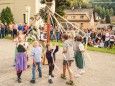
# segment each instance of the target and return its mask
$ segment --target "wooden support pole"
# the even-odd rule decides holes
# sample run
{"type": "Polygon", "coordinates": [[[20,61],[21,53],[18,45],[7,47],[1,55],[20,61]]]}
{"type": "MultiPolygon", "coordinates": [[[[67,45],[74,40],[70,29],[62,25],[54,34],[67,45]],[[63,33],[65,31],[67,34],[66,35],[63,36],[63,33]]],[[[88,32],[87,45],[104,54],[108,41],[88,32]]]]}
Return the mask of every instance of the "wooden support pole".
{"type": "Polygon", "coordinates": [[[47,43],[50,42],[50,11],[48,12],[47,25],[47,43]]]}

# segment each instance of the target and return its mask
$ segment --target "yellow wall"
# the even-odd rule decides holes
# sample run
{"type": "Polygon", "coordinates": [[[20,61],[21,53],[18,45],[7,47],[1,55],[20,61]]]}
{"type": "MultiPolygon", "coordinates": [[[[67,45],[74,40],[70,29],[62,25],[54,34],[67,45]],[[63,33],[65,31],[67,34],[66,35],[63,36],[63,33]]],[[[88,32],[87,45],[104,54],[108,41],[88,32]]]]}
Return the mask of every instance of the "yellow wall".
{"type": "Polygon", "coordinates": [[[34,16],[35,14],[35,0],[0,0],[0,11],[1,13],[2,9],[8,7],[6,6],[10,7],[15,19],[15,22],[18,23],[23,23],[24,18],[23,20],[23,14],[27,13],[25,12],[26,8],[26,6],[30,6],[30,11],[31,9],[30,16],[34,16]],[[9,3],[11,4],[8,4],[9,3]]]}

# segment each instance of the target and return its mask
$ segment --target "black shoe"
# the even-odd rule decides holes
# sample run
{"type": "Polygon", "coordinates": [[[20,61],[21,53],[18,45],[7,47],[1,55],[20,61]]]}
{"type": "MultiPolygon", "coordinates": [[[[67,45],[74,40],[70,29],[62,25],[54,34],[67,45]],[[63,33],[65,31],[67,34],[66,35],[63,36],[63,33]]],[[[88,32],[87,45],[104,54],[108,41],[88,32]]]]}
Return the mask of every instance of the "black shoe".
{"type": "Polygon", "coordinates": [[[16,80],[19,82],[17,83],[21,83],[21,79],[16,80]]]}
{"type": "Polygon", "coordinates": [[[27,68],[30,68],[30,65],[27,65],[27,68]]]}
{"type": "Polygon", "coordinates": [[[35,80],[32,80],[29,82],[34,84],[35,82],[35,80]]]}
{"type": "Polygon", "coordinates": [[[51,85],[53,83],[52,79],[49,79],[48,81],[51,85]]]}
{"type": "Polygon", "coordinates": [[[52,77],[54,77],[53,73],[51,76],[52,77]]]}
{"type": "Polygon", "coordinates": [[[40,78],[42,78],[42,75],[39,75],[40,78]]]}

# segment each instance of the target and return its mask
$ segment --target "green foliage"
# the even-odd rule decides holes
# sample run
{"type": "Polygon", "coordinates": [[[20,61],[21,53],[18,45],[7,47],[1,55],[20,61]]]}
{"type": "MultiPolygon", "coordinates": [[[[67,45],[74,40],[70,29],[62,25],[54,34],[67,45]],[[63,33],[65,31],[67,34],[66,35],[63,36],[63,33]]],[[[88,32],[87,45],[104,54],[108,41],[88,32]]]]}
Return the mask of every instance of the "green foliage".
{"type": "MultiPolygon", "coordinates": [[[[90,47],[88,46],[87,50],[94,51],[98,52],[107,53],[115,54],[115,45],[112,49],[102,48],[90,47]]],[[[63,45],[64,44],[60,41],[59,40],[58,44],[61,48],[63,45]]],[[[51,41],[52,44],[55,45],[56,41],[51,41]]]]}
{"type": "Polygon", "coordinates": [[[111,23],[110,16],[108,13],[106,16],[106,23],[111,23]]]}
{"type": "Polygon", "coordinates": [[[55,0],[56,4],[56,12],[62,16],[66,13],[64,11],[66,8],[67,1],[65,0],[55,0]]]}
{"type": "Polygon", "coordinates": [[[8,25],[12,22],[14,22],[13,14],[12,13],[10,8],[8,7],[6,7],[6,8],[2,10],[0,20],[3,22],[1,23],[5,23],[5,21],[8,25]]]}
{"type": "Polygon", "coordinates": [[[114,11],[112,7],[110,10],[110,15],[113,16],[114,15],[114,11]]]}
{"type": "MultiPolygon", "coordinates": [[[[67,1],[65,0],[55,0],[56,6],[56,13],[57,13],[62,16],[66,13],[64,12],[66,8],[67,1]]],[[[44,15],[45,11],[46,13],[48,9],[47,7],[40,9],[39,13],[42,17],[43,14],[44,16],[42,19],[46,22],[47,20],[47,16],[48,14],[47,13],[44,15]]],[[[55,26],[56,23],[54,22],[56,22],[54,18],[52,18],[52,19],[54,23],[55,26]]],[[[42,4],[44,4],[44,0],[41,0],[42,4]]],[[[52,1],[54,0],[50,0],[52,1]]],[[[57,17],[57,16],[56,15],[56,17],[57,17]]]]}
{"type": "Polygon", "coordinates": [[[85,0],[67,0],[67,7],[70,8],[74,7],[75,9],[84,8],[91,8],[92,6],[92,4],[91,3],[87,3],[83,1],[85,0]]]}
{"type": "Polygon", "coordinates": [[[107,53],[115,54],[115,47],[113,47],[112,49],[102,48],[89,47],[89,45],[87,50],[94,51],[98,52],[107,53]]]}
{"type": "Polygon", "coordinates": [[[41,0],[40,2],[43,4],[45,4],[45,1],[50,2],[54,1],[52,0],[41,0]]]}
{"type": "Polygon", "coordinates": [[[39,13],[41,17],[42,16],[43,16],[42,18],[46,23],[48,14],[46,13],[48,9],[47,7],[40,9],[39,13]]]}

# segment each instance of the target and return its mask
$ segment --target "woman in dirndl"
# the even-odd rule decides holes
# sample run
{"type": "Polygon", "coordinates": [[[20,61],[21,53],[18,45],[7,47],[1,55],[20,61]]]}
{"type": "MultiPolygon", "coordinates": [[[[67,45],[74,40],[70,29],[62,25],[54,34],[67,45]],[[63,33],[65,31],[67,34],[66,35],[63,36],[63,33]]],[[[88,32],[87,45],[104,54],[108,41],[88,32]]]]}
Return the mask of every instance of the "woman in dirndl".
{"type": "Polygon", "coordinates": [[[85,64],[83,52],[85,51],[84,46],[82,43],[82,36],[79,35],[75,37],[75,40],[73,48],[74,46],[74,55],[77,68],[77,71],[75,76],[76,78],[80,76],[85,72],[84,69],[85,64]],[[78,72],[79,70],[79,74],[78,72]]]}
{"type": "Polygon", "coordinates": [[[21,82],[21,75],[23,71],[27,69],[27,56],[26,52],[27,46],[26,48],[27,45],[25,41],[26,40],[24,40],[19,36],[18,40],[20,41],[17,43],[17,47],[16,60],[16,64],[15,65],[17,74],[17,78],[18,78],[17,80],[20,84],[21,82]]]}
{"type": "Polygon", "coordinates": [[[20,43],[21,41],[24,42],[26,37],[21,30],[20,32],[19,30],[18,35],[14,40],[15,44],[16,44],[15,48],[14,57],[14,65],[13,66],[15,67],[16,58],[17,50],[17,45],[19,42],[19,37],[20,39],[20,43]]]}

